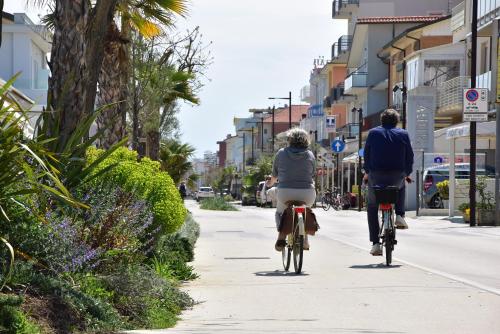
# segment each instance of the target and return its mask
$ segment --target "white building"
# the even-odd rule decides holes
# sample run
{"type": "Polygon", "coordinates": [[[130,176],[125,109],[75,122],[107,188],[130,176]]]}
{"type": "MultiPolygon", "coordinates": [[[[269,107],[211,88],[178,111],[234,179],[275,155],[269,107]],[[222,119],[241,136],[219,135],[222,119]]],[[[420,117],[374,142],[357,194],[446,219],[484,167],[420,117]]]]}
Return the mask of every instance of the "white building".
{"type": "Polygon", "coordinates": [[[52,35],[46,27],[42,25],[36,25],[30,20],[26,14],[20,13],[11,14],[2,12],[2,44],[0,48],[0,77],[7,81],[20,71],[20,75],[13,86],[21,91],[36,103],[31,110],[36,111],[40,111],[45,104],[46,106],[49,71],[47,64],[47,57],[51,48],[52,35]]]}

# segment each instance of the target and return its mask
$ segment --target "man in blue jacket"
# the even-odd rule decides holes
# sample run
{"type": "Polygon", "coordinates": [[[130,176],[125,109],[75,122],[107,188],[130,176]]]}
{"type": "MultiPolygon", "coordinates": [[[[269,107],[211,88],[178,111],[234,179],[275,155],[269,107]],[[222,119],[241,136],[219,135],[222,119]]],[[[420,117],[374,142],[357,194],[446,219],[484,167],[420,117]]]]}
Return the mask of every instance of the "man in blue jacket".
{"type": "Polygon", "coordinates": [[[367,210],[370,238],[373,245],[370,253],[375,256],[382,256],[382,249],[379,238],[378,206],[376,202],[373,186],[377,185],[392,186],[397,186],[400,188],[398,201],[395,206],[396,217],[395,228],[407,229],[408,226],[404,219],[405,213],[405,180],[412,182],[409,177],[412,172],[414,155],[408,133],[407,131],[396,127],[399,121],[399,114],[393,109],[386,109],[381,116],[381,126],[372,129],[369,133],[366,142],[364,152],[364,167],[365,173],[364,180],[368,182],[368,203],[367,210]]]}

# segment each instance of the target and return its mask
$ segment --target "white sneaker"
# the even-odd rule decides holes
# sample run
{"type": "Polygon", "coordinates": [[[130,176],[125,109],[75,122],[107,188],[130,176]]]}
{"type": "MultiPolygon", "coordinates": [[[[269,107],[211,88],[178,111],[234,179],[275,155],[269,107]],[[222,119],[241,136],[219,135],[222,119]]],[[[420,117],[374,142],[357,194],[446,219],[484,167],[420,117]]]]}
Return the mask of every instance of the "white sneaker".
{"type": "Polygon", "coordinates": [[[383,255],[382,250],[382,246],[379,242],[378,244],[374,244],[371,249],[370,254],[374,256],[381,256],[383,255]]]}
{"type": "Polygon", "coordinates": [[[408,226],[403,216],[397,215],[396,218],[395,225],[397,229],[408,229],[408,226]]]}

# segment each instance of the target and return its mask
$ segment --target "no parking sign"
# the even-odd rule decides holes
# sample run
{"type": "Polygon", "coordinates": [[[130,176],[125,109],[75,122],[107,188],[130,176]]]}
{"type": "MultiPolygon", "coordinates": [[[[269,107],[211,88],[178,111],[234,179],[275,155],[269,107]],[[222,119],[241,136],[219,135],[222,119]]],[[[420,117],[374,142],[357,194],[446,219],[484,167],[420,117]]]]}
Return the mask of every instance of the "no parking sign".
{"type": "Polygon", "coordinates": [[[470,89],[464,89],[463,121],[485,122],[488,121],[488,89],[480,88],[472,88],[470,89]]]}

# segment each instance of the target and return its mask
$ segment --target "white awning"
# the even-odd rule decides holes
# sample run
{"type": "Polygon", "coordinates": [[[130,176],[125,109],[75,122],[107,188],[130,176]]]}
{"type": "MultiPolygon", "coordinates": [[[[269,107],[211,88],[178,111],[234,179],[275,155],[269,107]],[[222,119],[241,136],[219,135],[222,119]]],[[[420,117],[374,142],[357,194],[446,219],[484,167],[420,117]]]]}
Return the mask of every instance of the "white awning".
{"type": "MultiPolygon", "coordinates": [[[[470,123],[462,123],[451,127],[446,130],[446,139],[458,138],[469,137],[470,133],[470,123]]],[[[489,122],[480,122],[476,123],[477,135],[479,137],[496,137],[496,121],[491,121],[489,122]]]]}
{"type": "Polygon", "coordinates": [[[343,159],[342,160],[343,163],[357,164],[358,162],[358,153],[356,152],[349,155],[343,159]]]}

